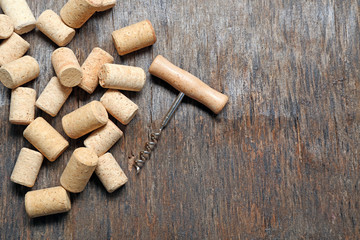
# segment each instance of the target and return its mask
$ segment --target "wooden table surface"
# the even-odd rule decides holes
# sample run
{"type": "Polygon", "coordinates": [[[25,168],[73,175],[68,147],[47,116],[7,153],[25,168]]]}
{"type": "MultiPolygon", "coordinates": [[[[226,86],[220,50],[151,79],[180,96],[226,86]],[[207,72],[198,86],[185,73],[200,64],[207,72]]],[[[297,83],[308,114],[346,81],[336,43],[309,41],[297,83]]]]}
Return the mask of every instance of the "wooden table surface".
{"type": "MultiPolygon", "coordinates": [[[[74,50],[81,64],[94,47],[101,47],[115,57],[115,63],[141,67],[147,71],[147,82],[141,92],[123,92],[139,106],[139,112],[128,126],[117,124],[124,132],[124,137],[109,151],[114,155],[129,178],[128,183],[115,193],[108,194],[96,176],[92,177],[85,190],[79,194],[71,194],[72,208],[69,213],[32,219],[25,214],[24,195],[30,189],[11,183],[10,176],[20,149],[24,147],[34,148],[21,136],[25,126],[11,125],[8,120],[11,90],[0,85],[0,195],[0,239],[277,239],[360,239],[360,181],[359,177],[360,109],[359,103],[360,75],[360,0],[320,0],[306,1],[276,0],[272,1],[224,0],[149,0],[119,0],[114,9],[96,14],[80,29],[68,47],[74,50]],[[229,96],[229,103],[221,113],[216,115],[196,101],[186,97],[172,120],[164,132],[151,159],[138,176],[128,164],[143,146],[152,128],[157,128],[178,92],[169,85],[148,73],[151,62],[160,53],[175,64],[192,73],[214,88],[229,96]],[[111,31],[148,18],[153,23],[158,39],[155,45],[122,57],[117,54],[111,39],[111,31]]],[[[51,63],[51,53],[57,47],[36,29],[22,36],[32,45],[28,53],[39,61],[41,68],[40,77],[24,86],[33,87],[40,94],[54,73],[51,63]]],[[[83,146],[83,138],[74,141],[67,137],[71,147],[53,163],[45,159],[33,190],[59,185],[59,178],[74,148],[83,146]]],[[[93,100],[99,100],[106,89],[99,88],[91,95],[76,87],[57,117],[53,118],[38,109],[36,114],[45,118],[63,135],[60,117],[93,100]]],[[[51,9],[58,13],[67,0],[49,1],[27,0],[36,18],[46,9],[51,9]]]]}

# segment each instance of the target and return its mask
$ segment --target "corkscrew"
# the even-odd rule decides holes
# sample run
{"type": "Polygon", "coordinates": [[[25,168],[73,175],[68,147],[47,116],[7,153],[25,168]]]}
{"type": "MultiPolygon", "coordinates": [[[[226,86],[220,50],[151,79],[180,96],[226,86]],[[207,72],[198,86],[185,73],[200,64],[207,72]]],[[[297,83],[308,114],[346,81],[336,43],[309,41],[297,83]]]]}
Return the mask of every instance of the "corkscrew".
{"type": "Polygon", "coordinates": [[[167,114],[165,116],[158,131],[150,134],[150,141],[145,143],[145,150],[141,151],[139,154],[139,159],[135,160],[135,164],[134,165],[136,169],[137,173],[139,173],[141,169],[144,165],[146,161],[150,158],[150,155],[152,151],[156,145],[161,134],[163,130],[167,125],[170,120],[176,111],[182,100],[185,95],[184,93],[180,92],[179,94],[173,103],[167,114]]]}
{"type": "Polygon", "coordinates": [[[190,97],[200,102],[209,108],[215,113],[218,114],[224,107],[228,101],[228,97],[225,95],[213,89],[196,77],[182,69],[176,66],[160,55],[154,59],[148,71],[153,75],[167,82],[174,87],[180,92],[162,121],[160,128],[156,131],[150,134],[148,143],[146,142],[144,150],[139,152],[139,158],[134,163],[134,167],[136,168],[136,172],[139,173],[141,169],[150,158],[151,154],[159,140],[162,132],[178,108],[185,94],[190,97]]]}

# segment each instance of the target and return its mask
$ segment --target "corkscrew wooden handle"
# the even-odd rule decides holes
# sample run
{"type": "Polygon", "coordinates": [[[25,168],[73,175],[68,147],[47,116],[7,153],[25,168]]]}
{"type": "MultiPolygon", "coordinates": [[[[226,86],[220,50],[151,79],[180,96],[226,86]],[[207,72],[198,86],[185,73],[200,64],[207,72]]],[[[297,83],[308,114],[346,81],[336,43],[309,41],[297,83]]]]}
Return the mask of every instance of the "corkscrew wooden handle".
{"type": "Polygon", "coordinates": [[[186,95],[198,101],[206,106],[215,113],[218,114],[224,107],[228,101],[228,96],[225,95],[213,89],[203,82],[198,78],[186,71],[174,65],[162,56],[158,55],[154,60],[149,69],[149,72],[153,75],[165,81],[171,85],[178,90],[182,92],[186,95]]]}

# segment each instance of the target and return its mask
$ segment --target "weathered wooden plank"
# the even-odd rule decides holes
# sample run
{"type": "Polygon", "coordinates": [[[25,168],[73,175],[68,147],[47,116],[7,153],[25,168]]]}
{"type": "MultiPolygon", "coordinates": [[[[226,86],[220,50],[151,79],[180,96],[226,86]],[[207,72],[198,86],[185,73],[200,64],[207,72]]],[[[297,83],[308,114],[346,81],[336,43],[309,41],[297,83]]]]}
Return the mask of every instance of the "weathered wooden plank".
{"type": "MultiPolygon", "coordinates": [[[[273,1],[217,0],[200,1],[142,0],[124,0],[118,2],[114,9],[94,15],[77,33],[69,47],[74,50],[82,63],[94,47],[99,46],[114,56],[116,63],[142,67],[147,70],[155,56],[160,54],[202,79],[211,86],[230,96],[229,105],[217,116],[195,101],[186,97],[164,133],[152,157],[138,177],[128,166],[128,159],[142,148],[151,130],[157,128],[178,92],[172,87],[147,73],[148,79],[143,91],[137,93],[123,92],[140,106],[139,113],[127,127],[117,123],[126,134],[111,150],[130,179],[125,187],[112,194],[107,193],[95,175],[83,193],[71,195],[73,209],[68,213],[31,220],[25,215],[24,194],[29,190],[10,183],[10,175],[19,151],[23,146],[32,147],[22,136],[23,126],[11,126],[8,121],[10,90],[0,85],[0,173],[3,178],[1,184],[0,216],[0,239],[46,238],[73,239],[218,239],[274,238],[285,239],[313,238],[318,239],[359,238],[359,161],[360,120],[359,1],[322,0],[308,1],[277,0],[273,1]],[[111,40],[112,30],[149,18],[154,26],[159,39],[154,46],[122,57],[118,56],[111,40]]],[[[37,30],[23,36],[31,45],[29,53],[41,63],[41,74],[37,80],[25,85],[35,88],[39,94],[54,74],[50,59],[55,45],[37,30]]],[[[45,161],[33,190],[58,185],[60,176],[73,150],[83,145],[84,137],[76,141],[69,139],[70,147],[59,159],[52,163],[45,161]]],[[[93,100],[100,98],[105,91],[99,87],[91,96],[76,87],[57,118],[53,118],[38,110],[37,115],[42,116],[64,135],[61,125],[61,116],[93,100]]],[[[48,7],[58,13],[66,1],[27,1],[37,18],[48,7]]]]}

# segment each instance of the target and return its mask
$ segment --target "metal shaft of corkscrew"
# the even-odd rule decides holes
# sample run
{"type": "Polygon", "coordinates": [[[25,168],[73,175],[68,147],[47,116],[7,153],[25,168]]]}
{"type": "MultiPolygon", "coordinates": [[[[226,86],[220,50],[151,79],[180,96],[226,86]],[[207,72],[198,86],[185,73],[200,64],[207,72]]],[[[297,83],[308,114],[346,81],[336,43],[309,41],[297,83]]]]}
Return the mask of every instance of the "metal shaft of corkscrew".
{"type": "Polygon", "coordinates": [[[164,118],[158,131],[158,132],[151,133],[150,137],[150,141],[145,143],[145,150],[144,150],[139,153],[139,158],[135,161],[134,166],[136,169],[137,174],[139,173],[141,169],[144,165],[147,160],[149,160],[151,153],[157,143],[162,131],[167,125],[170,120],[178,108],[182,100],[185,95],[183,92],[180,92],[167,113],[164,118]]]}

